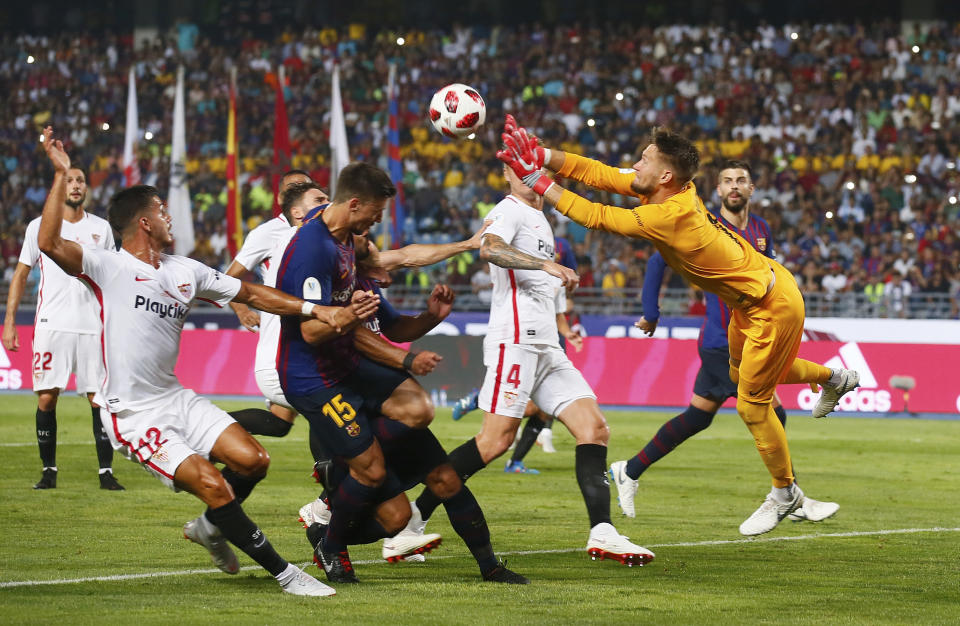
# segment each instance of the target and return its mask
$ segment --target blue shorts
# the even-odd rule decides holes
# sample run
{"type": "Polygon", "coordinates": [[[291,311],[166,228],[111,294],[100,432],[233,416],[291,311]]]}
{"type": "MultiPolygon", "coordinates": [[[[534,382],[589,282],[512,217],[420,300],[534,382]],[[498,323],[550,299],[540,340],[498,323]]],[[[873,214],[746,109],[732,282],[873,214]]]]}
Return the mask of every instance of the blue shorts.
{"type": "Polygon", "coordinates": [[[730,362],[729,350],[722,348],[704,348],[700,347],[699,352],[702,366],[698,372],[694,386],[694,393],[703,397],[721,401],[737,395],[737,385],[731,379],[729,374],[730,362]]]}
{"type": "Polygon", "coordinates": [[[390,368],[361,357],[356,369],[343,381],[330,387],[320,389],[306,396],[287,395],[288,402],[310,422],[311,436],[317,437],[330,457],[348,459],[358,456],[371,446],[375,438],[370,421],[380,416],[382,404],[386,401],[397,387],[411,376],[405,371],[390,368]]]}

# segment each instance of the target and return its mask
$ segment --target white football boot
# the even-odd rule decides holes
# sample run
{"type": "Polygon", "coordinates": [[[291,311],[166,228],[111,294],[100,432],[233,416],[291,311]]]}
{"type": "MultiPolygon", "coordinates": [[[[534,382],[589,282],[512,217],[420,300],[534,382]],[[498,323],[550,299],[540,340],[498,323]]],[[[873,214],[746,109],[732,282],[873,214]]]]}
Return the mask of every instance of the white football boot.
{"type": "Polygon", "coordinates": [[[233,575],[239,573],[239,563],[236,555],[218,528],[201,515],[197,518],[186,523],[183,528],[183,533],[185,538],[204,547],[209,551],[212,561],[221,571],[233,575]]]}
{"type": "Polygon", "coordinates": [[[629,477],[626,473],[626,461],[618,461],[611,464],[608,474],[616,486],[618,491],[618,503],[624,515],[631,518],[635,517],[635,496],[638,490],[638,481],[629,477]]]}
{"type": "Polygon", "coordinates": [[[411,517],[406,527],[393,537],[383,539],[382,557],[390,563],[396,563],[400,561],[411,562],[425,562],[425,553],[433,550],[443,542],[440,534],[424,534],[426,523],[423,519],[415,503],[411,502],[411,517]]]}
{"type": "Polygon", "coordinates": [[[821,395],[812,411],[813,418],[823,418],[836,409],[842,396],[858,387],[860,377],[858,372],[854,370],[840,369],[839,372],[840,382],[836,385],[825,383],[821,385],[822,391],[821,395]]]}
{"type": "Polygon", "coordinates": [[[638,565],[642,566],[653,560],[655,556],[653,552],[629,541],[628,537],[621,535],[610,523],[600,523],[591,529],[586,549],[593,560],[600,560],[611,559],[628,566],[638,565]]]}
{"type": "Polygon", "coordinates": [[[795,522],[806,521],[818,522],[833,516],[839,510],[839,504],[832,502],[821,502],[805,496],[803,501],[803,505],[788,515],[788,519],[795,522]]]}
{"type": "Polygon", "coordinates": [[[303,506],[299,510],[299,521],[303,523],[304,528],[308,528],[315,523],[324,525],[328,525],[331,517],[331,510],[323,499],[318,498],[303,506]]]}
{"type": "Polygon", "coordinates": [[[776,499],[773,490],[767,495],[762,505],[746,520],[740,525],[739,530],[742,535],[749,536],[759,535],[773,530],[785,517],[803,505],[804,495],[799,486],[794,483],[790,488],[792,498],[787,502],[783,502],[776,499]]]}
{"type": "Polygon", "coordinates": [[[288,570],[281,574],[280,578],[290,578],[284,582],[280,583],[281,589],[286,593],[299,596],[306,596],[321,597],[332,596],[336,593],[335,589],[319,581],[307,573],[292,565],[288,565],[288,570]],[[295,575],[289,576],[295,572],[295,575]]]}

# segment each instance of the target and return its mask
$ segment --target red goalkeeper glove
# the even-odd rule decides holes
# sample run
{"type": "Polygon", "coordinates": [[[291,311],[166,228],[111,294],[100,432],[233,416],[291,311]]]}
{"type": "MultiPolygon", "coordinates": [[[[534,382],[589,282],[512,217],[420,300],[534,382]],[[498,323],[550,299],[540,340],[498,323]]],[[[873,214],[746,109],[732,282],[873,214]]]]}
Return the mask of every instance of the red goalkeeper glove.
{"type": "Polygon", "coordinates": [[[518,125],[515,119],[511,114],[506,115],[503,133],[511,135],[516,131],[522,130],[529,139],[533,141],[533,147],[532,151],[538,168],[544,167],[544,164],[549,161],[550,150],[539,145],[539,139],[534,135],[527,132],[525,128],[518,125]]]}
{"type": "Polygon", "coordinates": [[[541,196],[555,183],[550,177],[543,174],[537,165],[534,150],[536,142],[528,136],[525,130],[521,128],[510,134],[503,132],[502,137],[505,147],[496,154],[497,158],[503,162],[529,187],[541,196]]]}

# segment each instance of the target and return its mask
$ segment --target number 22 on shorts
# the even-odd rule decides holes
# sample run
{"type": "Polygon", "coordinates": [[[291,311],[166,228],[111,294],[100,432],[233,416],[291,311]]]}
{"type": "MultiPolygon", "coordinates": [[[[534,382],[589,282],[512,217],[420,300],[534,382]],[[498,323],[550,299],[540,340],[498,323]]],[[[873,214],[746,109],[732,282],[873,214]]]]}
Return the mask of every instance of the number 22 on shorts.
{"type": "Polygon", "coordinates": [[[338,427],[343,427],[345,423],[353,420],[357,413],[350,403],[343,401],[342,394],[338,394],[322,406],[322,413],[334,421],[338,427]]]}

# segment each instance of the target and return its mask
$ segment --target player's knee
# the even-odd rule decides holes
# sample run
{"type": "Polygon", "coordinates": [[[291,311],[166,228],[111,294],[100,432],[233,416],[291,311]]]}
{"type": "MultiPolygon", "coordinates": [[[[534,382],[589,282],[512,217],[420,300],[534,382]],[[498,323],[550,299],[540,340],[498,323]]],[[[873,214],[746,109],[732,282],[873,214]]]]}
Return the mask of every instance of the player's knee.
{"type": "Polygon", "coordinates": [[[414,395],[408,400],[395,418],[412,428],[426,428],[432,423],[434,416],[434,406],[429,396],[424,392],[414,395]]]}
{"type": "Polygon", "coordinates": [[[380,523],[389,536],[392,536],[404,529],[409,522],[412,514],[410,507],[408,505],[403,507],[399,506],[391,506],[378,512],[377,518],[380,523]]]}
{"type": "Polygon", "coordinates": [[[252,445],[244,447],[240,452],[233,455],[230,465],[232,469],[242,475],[250,477],[261,477],[265,476],[270,464],[270,457],[266,450],[254,439],[252,445]]]}
{"type": "Polygon", "coordinates": [[[351,470],[354,474],[355,479],[362,484],[372,487],[379,487],[386,481],[386,470],[383,464],[381,463],[367,466],[367,467],[351,470]]]}
{"type": "Polygon", "coordinates": [[[738,397],[736,407],[738,413],[745,424],[750,425],[758,424],[766,420],[766,411],[767,405],[753,403],[738,397]]]}
{"type": "Polygon", "coordinates": [[[462,481],[450,464],[445,463],[431,471],[426,477],[425,482],[427,486],[434,495],[441,500],[445,500],[455,495],[462,487],[462,481]]]}

